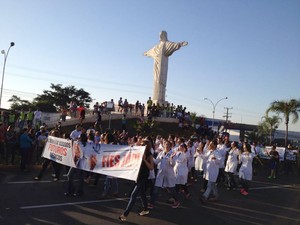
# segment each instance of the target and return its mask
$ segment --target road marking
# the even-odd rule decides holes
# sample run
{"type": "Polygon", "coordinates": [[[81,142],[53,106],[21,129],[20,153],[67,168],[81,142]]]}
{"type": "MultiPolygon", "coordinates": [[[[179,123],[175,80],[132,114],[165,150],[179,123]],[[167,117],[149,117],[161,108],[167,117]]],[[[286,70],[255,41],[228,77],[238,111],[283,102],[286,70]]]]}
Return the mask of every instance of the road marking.
{"type": "MultiPolygon", "coordinates": [[[[217,206],[225,207],[231,209],[243,211],[247,212],[249,215],[253,215],[253,213],[261,214],[264,215],[274,217],[281,218],[279,219],[291,220],[295,221],[300,222],[300,219],[291,218],[289,217],[280,215],[275,213],[271,213],[255,210],[249,209],[238,207],[222,204],[218,203],[214,203],[214,205],[219,205],[217,206]]],[[[243,215],[244,214],[238,213],[239,214],[243,215]]],[[[228,210],[223,210],[226,211],[228,210]]],[[[249,217],[251,216],[246,216],[249,217]]],[[[209,206],[208,208],[210,208],[209,206]]],[[[214,207],[213,209],[215,209],[214,207]]],[[[221,210],[220,208],[219,210],[221,210]]]]}
{"type": "Polygon", "coordinates": [[[103,202],[118,201],[127,199],[129,198],[116,198],[114,199],[95,200],[91,201],[71,202],[62,203],[52,204],[41,205],[25,206],[19,208],[21,209],[29,209],[44,208],[55,207],[66,206],[79,205],[84,204],[99,203],[103,202]]]}
{"type": "Polygon", "coordinates": [[[269,186],[257,187],[251,188],[249,189],[254,190],[269,189],[273,189],[288,188],[293,187],[293,185],[276,185],[274,186],[269,186]]]}
{"type": "MultiPolygon", "coordinates": [[[[67,182],[69,181],[67,180],[60,180],[56,181],[48,180],[32,180],[30,181],[19,181],[7,182],[7,184],[26,184],[41,183],[55,183],[62,182],[60,183],[67,182]]],[[[102,178],[100,179],[99,180],[99,181],[103,181],[106,179],[102,178]]],[[[76,179],[73,181],[77,182],[75,181],[80,181],[76,179]]],[[[90,180],[93,181],[93,179],[90,180]]]]}
{"type": "MultiPolygon", "coordinates": [[[[215,211],[222,212],[236,216],[238,216],[235,218],[244,217],[258,220],[262,220],[263,222],[264,223],[254,222],[247,220],[247,223],[255,224],[256,225],[260,225],[265,224],[265,222],[262,218],[258,218],[253,216],[250,215],[252,214],[246,214],[235,212],[231,210],[227,210],[214,208],[213,207],[205,206],[204,205],[201,207],[215,211]]],[[[245,223],[245,220],[244,221],[245,223]]]]}
{"type": "Polygon", "coordinates": [[[67,182],[67,180],[62,180],[56,181],[48,180],[40,181],[42,180],[36,181],[32,180],[34,181],[19,181],[11,182],[7,182],[7,184],[25,184],[40,183],[52,183],[63,182],[67,182]]]}

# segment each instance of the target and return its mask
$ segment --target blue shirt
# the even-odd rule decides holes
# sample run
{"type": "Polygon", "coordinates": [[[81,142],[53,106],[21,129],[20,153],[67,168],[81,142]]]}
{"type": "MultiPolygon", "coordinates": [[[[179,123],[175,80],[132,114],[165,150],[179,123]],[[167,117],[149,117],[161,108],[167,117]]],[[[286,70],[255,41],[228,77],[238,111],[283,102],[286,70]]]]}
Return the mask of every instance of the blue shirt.
{"type": "Polygon", "coordinates": [[[27,133],[23,133],[20,137],[20,148],[30,148],[32,144],[32,140],[28,135],[27,133]]]}

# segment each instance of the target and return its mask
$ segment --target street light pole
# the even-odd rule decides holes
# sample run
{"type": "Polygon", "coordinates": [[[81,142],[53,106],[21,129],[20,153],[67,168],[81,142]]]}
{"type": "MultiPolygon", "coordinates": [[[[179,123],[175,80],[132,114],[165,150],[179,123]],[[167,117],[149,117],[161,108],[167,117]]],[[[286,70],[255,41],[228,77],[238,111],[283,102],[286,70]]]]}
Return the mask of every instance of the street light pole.
{"type": "Polygon", "coordinates": [[[4,62],[3,67],[2,80],[1,84],[0,97],[0,109],[1,107],[2,98],[3,88],[4,79],[5,71],[6,63],[9,52],[11,47],[12,47],[16,44],[13,42],[11,42],[9,47],[6,53],[4,49],[3,51],[2,49],[1,54],[5,55],[4,56],[4,62]]]}
{"type": "Polygon", "coordinates": [[[206,100],[210,102],[212,104],[213,108],[213,114],[212,127],[213,130],[214,125],[215,111],[216,107],[219,102],[223,100],[228,99],[228,97],[223,97],[225,98],[222,98],[215,103],[214,104],[212,100],[208,98],[204,98],[204,100],[206,100]]]}

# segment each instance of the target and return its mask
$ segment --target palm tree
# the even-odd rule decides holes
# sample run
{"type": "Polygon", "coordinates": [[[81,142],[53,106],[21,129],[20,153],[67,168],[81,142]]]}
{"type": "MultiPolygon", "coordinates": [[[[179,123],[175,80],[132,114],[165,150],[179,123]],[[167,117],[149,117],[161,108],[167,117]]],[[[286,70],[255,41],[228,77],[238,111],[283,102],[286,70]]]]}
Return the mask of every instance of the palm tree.
{"type": "Polygon", "coordinates": [[[285,146],[287,146],[288,140],[288,127],[290,119],[290,116],[292,116],[292,123],[296,123],[297,122],[299,118],[300,106],[300,101],[295,99],[292,99],[288,101],[283,100],[281,101],[276,101],[272,102],[266,112],[267,114],[270,112],[274,112],[278,114],[283,114],[285,121],[286,128],[285,133],[285,146]]]}
{"type": "Polygon", "coordinates": [[[259,127],[261,127],[262,132],[266,132],[269,136],[269,144],[273,143],[272,142],[272,138],[276,129],[277,129],[279,125],[282,120],[281,118],[275,115],[271,117],[270,117],[267,115],[261,118],[265,119],[259,124],[259,127]]]}

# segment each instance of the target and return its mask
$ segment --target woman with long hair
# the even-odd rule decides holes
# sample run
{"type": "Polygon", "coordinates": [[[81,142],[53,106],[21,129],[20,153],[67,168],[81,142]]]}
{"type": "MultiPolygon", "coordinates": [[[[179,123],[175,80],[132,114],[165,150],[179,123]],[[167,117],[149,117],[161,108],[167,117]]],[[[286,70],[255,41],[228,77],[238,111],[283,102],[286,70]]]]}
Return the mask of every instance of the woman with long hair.
{"type": "Polygon", "coordinates": [[[144,139],[143,144],[145,147],[146,145],[142,160],[141,166],[140,168],[138,177],[130,197],[129,201],[125,210],[123,214],[119,216],[119,220],[124,221],[126,221],[127,217],[132,209],[135,203],[138,194],[140,194],[142,202],[143,210],[138,215],[143,216],[149,214],[148,205],[146,194],[146,187],[148,180],[149,175],[149,171],[153,169],[154,168],[154,164],[152,155],[151,150],[151,146],[150,141],[144,139]]]}
{"type": "Polygon", "coordinates": [[[243,146],[243,151],[241,155],[239,157],[239,161],[241,164],[241,166],[239,172],[239,177],[242,188],[240,191],[242,195],[248,195],[249,185],[249,181],[253,180],[252,179],[252,170],[253,172],[252,164],[254,156],[253,152],[252,154],[251,151],[251,147],[248,143],[244,143],[243,146]]]}
{"type": "Polygon", "coordinates": [[[179,149],[176,154],[174,158],[175,158],[175,164],[174,168],[176,179],[176,189],[177,193],[182,190],[184,192],[186,199],[189,199],[190,197],[190,193],[187,187],[188,177],[188,161],[187,150],[188,148],[186,144],[181,144],[179,147],[179,149]]]}

